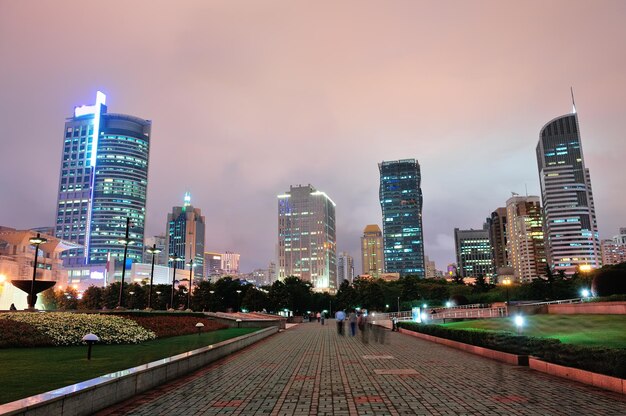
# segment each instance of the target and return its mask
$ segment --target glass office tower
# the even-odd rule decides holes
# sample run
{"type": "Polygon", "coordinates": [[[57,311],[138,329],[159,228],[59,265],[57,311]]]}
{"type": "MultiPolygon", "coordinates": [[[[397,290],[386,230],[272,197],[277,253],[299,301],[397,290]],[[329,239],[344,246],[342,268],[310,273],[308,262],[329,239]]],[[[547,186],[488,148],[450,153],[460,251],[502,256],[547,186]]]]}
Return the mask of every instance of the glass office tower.
{"type": "Polygon", "coordinates": [[[385,267],[385,273],[400,273],[400,276],[413,275],[425,277],[425,270],[423,236],[422,219],[422,194],[420,186],[421,176],[419,163],[414,159],[404,159],[406,160],[388,161],[379,163],[380,179],[379,197],[382,210],[383,222],[383,232],[385,267]]]}
{"type": "Polygon", "coordinates": [[[67,119],[65,125],[55,229],[56,237],[80,244],[82,248],[66,251],[63,262],[67,266],[78,266],[88,264],[106,264],[110,257],[121,260],[125,247],[118,241],[126,236],[126,219],[130,217],[128,257],[131,261],[141,261],[144,249],[143,245],[151,122],[134,116],[108,113],[105,94],[98,91],[95,104],[75,108],[73,117],[67,119]]]}

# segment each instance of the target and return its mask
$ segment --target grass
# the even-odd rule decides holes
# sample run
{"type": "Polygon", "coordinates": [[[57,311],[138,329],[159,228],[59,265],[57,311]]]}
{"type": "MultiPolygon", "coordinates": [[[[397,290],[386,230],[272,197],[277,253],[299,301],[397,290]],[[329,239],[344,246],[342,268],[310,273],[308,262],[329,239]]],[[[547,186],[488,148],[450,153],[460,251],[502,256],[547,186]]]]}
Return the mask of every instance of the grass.
{"type": "Polygon", "coordinates": [[[92,350],[92,359],[87,361],[87,346],[0,349],[0,379],[4,381],[0,393],[0,404],[9,402],[83,381],[109,373],[147,363],[253,332],[259,330],[254,328],[230,328],[204,333],[152,340],[142,344],[126,345],[95,345],[92,350]]]}
{"type": "MultiPolygon", "coordinates": [[[[532,315],[525,317],[525,322],[521,333],[525,335],[548,338],[556,338],[565,343],[596,347],[617,348],[626,348],[626,315],[532,315]]],[[[454,329],[477,329],[493,331],[509,331],[516,334],[516,328],[512,317],[447,323],[442,326],[454,329]]]]}

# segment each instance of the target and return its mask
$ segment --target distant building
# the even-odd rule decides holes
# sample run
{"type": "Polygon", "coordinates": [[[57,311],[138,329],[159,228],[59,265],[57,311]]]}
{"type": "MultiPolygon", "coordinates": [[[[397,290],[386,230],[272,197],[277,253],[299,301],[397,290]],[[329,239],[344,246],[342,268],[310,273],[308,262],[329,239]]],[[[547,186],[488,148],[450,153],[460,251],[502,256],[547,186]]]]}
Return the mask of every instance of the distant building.
{"type": "MultiPolygon", "coordinates": [[[[161,252],[155,255],[155,265],[167,266],[169,261],[169,256],[167,242],[167,237],[164,235],[159,235],[155,236],[146,238],[146,244],[145,242],[146,249],[153,247],[155,244],[157,248],[161,250],[161,252]]],[[[143,262],[151,264],[152,260],[152,255],[145,250],[143,262]]]]}
{"type": "Polygon", "coordinates": [[[500,207],[493,211],[488,220],[490,241],[492,249],[493,266],[494,268],[493,272],[498,274],[498,269],[510,266],[509,255],[507,251],[508,240],[507,239],[508,232],[507,215],[507,211],[505,207],[500,207]]]}
{"type": "Polygon", "coordinates": [[[482,230],[461,230],[457,228],[454,229],[458,271],[461,277],[476,277],[481,274],[486,277],[491,277],[493,268],[492,266],[491,247],[489,239],[489,232],[486,225],[482,230]]]}
{"type": "Polygon", "coordinates": [[[379,225],[371,224],[365,227],[361,241],[362,273],[376,277],[379,277],[384,271],[383,235],[379,225]]]}
{"type": "Polygon", "coordinates": [[[105,264],[112,258],[122,262],[124,246],[118,242],[126,236],[126,219],[130,217],[129,240],[133,243],[128,245],[127,260],[133,262],[142,260],[144,248],[144,234],[151,125],[151,121],[127,115],[107,113],[106,95],[98,91],[95,105],[75,107],[73,117],[67,119],[65,125],[56,214],[55,237],[78,244],[80,248],[69,250],[62,254],[65,266],[81,266],[89,264],[105,264]]]}
{"type": "Polygon", "coordinates": [[[425,255],[426,276],[426,278],[433,279],[438,278],[435,262],[430,260],[427,255],[426,257],[425,255]]]}
{"type": "Polygon", "coordinates": [[[222,254],[217,252],[204,252],[204,277],[209,279],[214,278],[218,278],[223,274],[222,267],[222,254]]]}
{"type": "Polygon", "coordinates": [[[385,265],[384,269],[388,273],[400,273],[401,276],[414,275],[425,277],[424,248],[422,221],[422,198],[420,165],[414,158],[394,161],[385,161],[379,164],[380,180],[379,197],[383,219],[383,234],[385,265]]]}
{"type": "Polygon", "coordinates": [[[543,216],[539,196],[522,196],[516,195],[507,200],[508,238],[507,250],[509,255],[509,260],[514,271],[515,280],[524,283],[529,282],[545,274],[546,262],[543,227],[543,216]]]}
{"type": "Polygon", "coordinates": [[[609,265],[626,262],[626,228],[620,228],[620,234],[615,236],[611,239],[603,240],[601,244],[602,254],[602,265],[609,265]]]}
{"type": "Polygon", "coordinates": [[[446,269],[446,276],[449,277],[456,276],[458,270],[456,264],[453,263],[448,265],[446,269]]]}
{"type": "Polygon", "coordinates": [[[239,264],[240,262],[240,254],[228,251],[221,254],[221,266],[223,275],[235,276],[239,274],[240,270],[239,264]]]}
{"type": "Polygon", "coordinates": [[[352,283],[354,276],[354,261],[352,256],[345,252],[343,252],[338,255],[337,262],[337,288],[345,281],[352,283]]]}
{"type": "Polygon", "coordinates": [[[291,186],[289,191],[282,195],[278,195],[278,240],[279,244],[278,279],[282,280],[289,276],[296,276],[312,284],[313,290],[317,291],[334,292],[336,288],[336,242],[335,219],[335,204],[326,193],[317,190],[309,184],[308,186],[291,186]]]}
{"type": "Polygon", "coordinates": [[[585,167],[577,115],[574,107],[573,113],[555,118],[542,127],[536,150],[544,213],[546,248],[549,265],[570,274],[574,273],[579,266],[586,265],[596,268],[601,266],[601,255],[597,224],[589,170],[585,167]]]}
{"type": "MultiPolygon", "coordinates": [[[[184,259],[177,262],[176,268],[180,269],[189,268],[187,264],[192,260],[194,264],[194,276],[202,279],[204,268],[205,217],[201,213],[201,209],[192,207],[190,194],[186,192],[183,206],[177,206],[173,207],[172,212],[167,215],[167,246],[169,255],[176,255],[184,259]]],[[[168,265],[173,266],[173,261],[170,260],[168,265]]]]}

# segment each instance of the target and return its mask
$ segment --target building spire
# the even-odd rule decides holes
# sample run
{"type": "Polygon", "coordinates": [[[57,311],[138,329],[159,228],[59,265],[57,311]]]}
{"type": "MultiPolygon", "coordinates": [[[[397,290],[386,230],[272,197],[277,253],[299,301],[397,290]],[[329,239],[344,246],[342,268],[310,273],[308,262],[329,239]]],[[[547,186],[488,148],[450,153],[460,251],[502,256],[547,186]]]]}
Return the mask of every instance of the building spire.
{"type": "Polygon", "coordinates": [[[191,196],[189,192],[186,192],[184,196],[184,206],[186,207],[190,205],[191,205],[191,196]]]}
{"type": "Polygon", "coordinates": [[[573,110],[573,114],[576,114],[575,99],[574,101],[573,87],[570,87],[571,94],[572,100],[573,110]]]}

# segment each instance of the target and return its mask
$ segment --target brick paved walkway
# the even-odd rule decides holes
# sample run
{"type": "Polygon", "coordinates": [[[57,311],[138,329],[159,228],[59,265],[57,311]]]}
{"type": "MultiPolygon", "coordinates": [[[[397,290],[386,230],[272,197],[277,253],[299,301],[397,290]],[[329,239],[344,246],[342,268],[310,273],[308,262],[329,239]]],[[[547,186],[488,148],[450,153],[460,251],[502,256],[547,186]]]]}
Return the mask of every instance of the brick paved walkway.
{"type": "Polygon", "coordinates": [[[386,343],[382,345],[371,340],[366,346],[359,337],[341,337],[336,334],[334,320],[329,320],[325,326],[314,323],[305,323],[274,336],[184,378],[168,384],[100,413],[108,415],[380,415],[626,415],[626,398],[621,395],[550,376],[522,367],[511,366],[401,334],[386,332],[386,343]]]}

